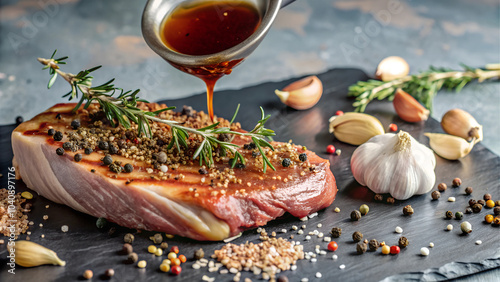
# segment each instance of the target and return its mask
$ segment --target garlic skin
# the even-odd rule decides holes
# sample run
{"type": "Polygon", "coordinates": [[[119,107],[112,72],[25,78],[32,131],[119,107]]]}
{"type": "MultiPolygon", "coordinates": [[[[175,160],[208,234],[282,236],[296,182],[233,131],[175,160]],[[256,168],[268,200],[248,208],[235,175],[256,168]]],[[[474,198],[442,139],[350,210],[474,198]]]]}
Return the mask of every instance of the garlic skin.
{"type": "Polygon", "coordinates": [[[451,135],[438,133],[425,133],[423,134],[429,138],[429,144],[436,154],[443,158],[450,160],[457,160],[469,154],[476,142],[475,143],[474,139],[470,142],[468,142],[463,138],[451,135]]]}
{"type": "Polygon", "coordinates": [[[471,114],[463,110],[459,109],[453,109],[445,113],[441,121],[441,125],[443,129],[446,133],[460,137],[470,141],[475,137],[475,143],[479,142],[483,140],[483,132],[482,127],[471,114]]]}
{"type": "Polygon", "coordinates": [[[364,143],[374,136],[386,133],[385,132],[383,126],[377,118],[367,114],[354,112],[348,112],[343,115],[337,116],[332,116],[329,120],[329,132],[334,134],[337,139],[343,142],[354,145],[360,145],[364,143]]]}
{"type": "Polygon", "coordinates": [[[304,110],[314,107],[320,99],[322,95],[323,91],[323,86],[321,80],[316,76],[310,76],[287,85],[283,90],[275,90],[275,94],[280,98],[281,102],[297,110],[304,110]]]}
{"type": "Polygon", "coordinates": [[[15,256],[16,260],[15,263],[21,266],[26,267],[32,267],[47,264],[58,265],[63,266],[67,263],[58,258],[57,254],[53,251],[40,245],[33,242],[29,241],[20,240],[15,242],[15,256]]]}
{"type": "Polygon", "coordinates": [[[431,150],[417,141],[406,132],[400,131],[398,134],[388,133],[376,136],[357,148],[354,152],[351,159],[351,169],[354,177],[358,183],[366,186],[376,193],[382,194],[389,193],[395,198],[399,200],[405,200],[415,195],[427,193],[433,188],[436,178],[434,170],[436,163],[436,158],[431,150]]]}
{"type": "Polygon", "coordinates": [[[377,78],[383,81],[389,81],[406,76],[409,72],[409,65],[403,58],[396,56],[391,56],[384,59],[380,62],[378,66],[375,74],[377,78]]]}
{"type": "Polygon", "coordinates": [[[402,119],[407,122],[418,122],[427,120],[430,113],[430,111],[420,104],[416,99],[406,92],[399,88],[396,91],[393,101],[393,105],[398,116],[402,119]]]}

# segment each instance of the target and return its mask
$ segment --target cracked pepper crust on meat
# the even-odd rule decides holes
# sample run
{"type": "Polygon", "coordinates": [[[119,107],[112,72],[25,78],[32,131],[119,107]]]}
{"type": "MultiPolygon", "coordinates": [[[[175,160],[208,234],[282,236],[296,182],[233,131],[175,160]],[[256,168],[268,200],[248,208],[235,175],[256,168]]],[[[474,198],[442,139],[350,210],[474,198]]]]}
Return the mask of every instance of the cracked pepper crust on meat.
{"type": "MultiPolygon", "coordinates": [[[[245,165],[240,164],[232,170],[228,164],[231,156],[223,156],[219,150],[214,150],[214,165],[209,168],[205,166],[200,167],[198,159],[191,159],[202,139],[191,133],[188,143],[189,147],[178,152],[175,147],[166,150],[171,138],[170,126],[152,122],[152,139],[137,135],[137,128],[111,127],[96,104],[85,110],[81,108],[73,114],[74,104],[58,104],[17,127],[12,134],[13,162],[17,169],[17,177],[22,179],[26,185],[48,199],[96,217],[103,217],[122,226],[180,235],[198,240],[221,240],[235,235],[247,229],[261,226],[287,212],[297,217],[302,217],[329,206],[333,201],[337,192],[336,181],[330,169],[329,161],[318,157],[315,153],[290,143],[271,142],[276,151],[262,148],[277,171],[268,168],[265,174],[262,170],[262,157],[251,143],[251,138],[242,136],[217,136],[221,140],[228,139],[241,146],[239,150],[246,160],[245,165]],[[108,153],[114,163],[105,166],[103,159],[108,153]],[[281,164],[284,158],[292,160],[287,168],[281,164]],[[56,154],[57,148],[65,148],[63,155],[56,154]],[[75,154],[81,154],[81,161],[75,161],[75,154]],[[133,168],[133,172],[126,172],[124,168],[127,163],[127,169],[133,168]]],[[[206,114],[185,107],[182,112],[167,111],[160,114],[161,118],[175,120],[195,129],[212,124],[206,114]]],[[[140,108],[154,112],[166,105],[141,103],[140,108]]],[[[236,131],[241,129],[239,124],[231,124],[219,117],[221,125],[236,131]]]]}

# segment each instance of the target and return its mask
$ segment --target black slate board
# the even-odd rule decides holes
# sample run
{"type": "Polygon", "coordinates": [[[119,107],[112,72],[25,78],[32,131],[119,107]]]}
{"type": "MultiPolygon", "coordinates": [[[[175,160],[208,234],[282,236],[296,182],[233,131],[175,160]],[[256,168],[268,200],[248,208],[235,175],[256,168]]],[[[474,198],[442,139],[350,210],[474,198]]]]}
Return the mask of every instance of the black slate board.
{"type": "MultiPolygon", "coordinates": [[[[235,91],[222,91],[215,94],[215,113],[230,119],[238,103],[243,106],[237,118],[244,128],[251,128],[259,116],[259,106],[272,115],[267,127],[277,131],[276,140],[285,141],[293,139],[294,143],[306,146],[331,162],[331,168],[337,180],[339,192],[333,205],[320,212],[318,216],[304,222],[287,215],[270,223],[265,227],[268,232],[288,229],[286,234],[277,232],[279,236],[288,237],[293,234],[295,240],[304,245],[306,251],[313,251],[316,244],[326,251],[327,243],[314,236],[310,242],[304,241],[305,236],[291,230],[292,225],[307,225],[306,233],[317,229],[327,236],[332,226],[342,227],[342,236],[335,240],[339,243],[338,260],[332,260],[332,253],[328,252],[326,256],[318,255],[317,262],[299,261],[297,270],[283,273],[292,281],[297,281],[306,276],[310,281],[407,280],[442,280],[462,277],[500,267],[500,246],[498,242],[499,228],[483,223],[483,216],[493,211],[485,209],[479,214],[465,215],[464,219],[472,223],[473,232],[465,236],[461,234],[458,220],[445,220],[444,215],[445,210],[464,211],[470,197],[478,199],[487,192],[500,200],[500,158],[480,144],[475,147],[470,155],[460,161],[450,162],[437,157],[437,183],[444,182],[450,185],[453,178],[460,177],[463,181],[461,188],[449,188],[438,201],[432,201],[430,194],[414,197],[404,202],[397,202],[393,205],[373,202],[373,193],[355,182],[350,171],[350,157],[356,147],[338,142],[328,132],[328,118],[338,110],[350,111],[352,100],[346,98],[346,87],[358,80],[364,80],[368,77],[361,71],[353,69],[335,69],[318,76],[324,82],[324,94],[317,106],[307,111],[297,111],[282,105],[273,93],[274,89],[281,88],[290,82],[268,83],[235,91]],[[409,239],[410,245],[398,255],[382,256],[380,252],[357,255],[350,235],[355,231],[361,231],[367,239],[375,238],[388,244],[396,244],[400,235],[393,232],[397,225],[404,229],[403,235],[409,239]],[[358,208],[361,204],[368,204],[371,211],[358,222],[351,222],[348,217],[351,211],[358,208]],[[324,153],[327,144],[333,144],[343,152],[339,157],[324,153]],[[402,208],[411,203],[416,213],[409,217],[402,216],[402,208]],[[431,241],[435,244],[428,257],[420,256],[420,248],[428,246],[431,241]],[[466,196],[463,189],[468,186],[474,187],[473,196],[466,196]],[[453,224],[454,230],[449,232],[444,229],[449,224],[453,224]],[[450,196],[456,197],[455,203],[445,201],[450,196]],[[316,271],[322,273],[322,279],[315,278],[316,271]],[[341,213],[334,212],[334,207],[340,207],[341,213]],[[482,240],[483,245],[476,245],[475,240],[482,240]],[[342,263],[347,267],[342,270],[338,268],[342,263]],[[320,222],[323,226],[316,228],[320,222]]],[[[7,253],[3,246],[0,252],[0,281],[67,281],[82,280],[81,274],[87,269],[93,269],[95,280],[102,280],[105,269],[114,268],[116,272],[113,281],[189,281],[201,281],[201,276],[217,277],[217,281],[232,281],[233,276],[207,272],[206,268],[195,270],[191,268],[193,261],[184,264],[182,274],[176,277],[159,271],[158,266],[164,257],[156,258],[146,252],[151,232],[136,233],[136,240],[133,245],[140,258],[149,261],[146,270],[122,263],[126,256],[119,254],[123,235],[128,232],[136,232],[114,225],[117,231],[110,236],[107,228],[101,231],[95,227],[95,218],[54,203],[39,196],[34,201],[33,211],[28,215],[35,223],[31,228],[31,240],[53,249],[68,264],[64,267],[45,266],[28,269],[16,266],[15,275],[9,274],[6,257],[7,253]],[[59,227],[65,224],[69,226],[69,233],[63,233],[59,227]],[[50,217],[47,221],[41,218],[46,214],[50,217]]],[[[423,132],[441,132],[439,123],[433,120],[417,124],[406,124],[395,115],[391,104],[386,102],[376,102],[368,108],[368,112],[379,118],[384,126],[394,123],[425,144],[429,144],[423,132]]],[[[0,180],[2,188],[7,186],[7,170],[11,165],[12,153],[10,143],[10,133],[16,126],[0,126],[0,171],[4,176],[0,180]]],[[[193,250],[202,247],[207,255],[223,246],[223,242],[200,242],[176,237],[168,240],[170,246],[177,245],[188,258],[192,258],[193,250]]],[[[185,99],[165,102],[170,106],[190,105],[199,110],[205,110],[205,95],[201,94],[185,99]]],[[[232,242],[238,244],[247,241],[259,242],[255,230],[250,230],[232,242]]],[[[242,272],[241,282],[248,277],[255,281],[260,279],[249,272],[242,272]]],[[[22,181],[16,181],[17,193],[27,189],[22,181]]]]}

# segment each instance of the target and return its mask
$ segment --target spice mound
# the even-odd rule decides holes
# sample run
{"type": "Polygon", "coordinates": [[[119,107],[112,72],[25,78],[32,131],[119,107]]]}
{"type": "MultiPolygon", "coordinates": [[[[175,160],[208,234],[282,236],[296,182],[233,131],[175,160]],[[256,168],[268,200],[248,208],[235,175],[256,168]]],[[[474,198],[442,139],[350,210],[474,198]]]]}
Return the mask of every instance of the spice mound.
{"type": "Polygon", "coordinates": [[[200,129],[209,126],[216,128],[230,128],[232,132],[245,132],[239,125],[219,117],[214,125],[208,115],[186,106],[181,113],[165,109],[166,105],[139,103],[138,108],[150,112],[159,112],[158,118],[176,122],[193,131],[186,131],[187,139],[179,139],[179,129],[160,122],[149,123],[151,135],[139,134],[138,124],[131,122],[129,128],[109,121],[99,105],[91,103],[87,109],[81,107],[73,113],[76,104],[58,104],[17,127],[12,134],[13,162],[18,167],[19,176],[29,187],[50,200],[65,204],[77,210],[127,227],[175,234],[198,240],[218,241],[234,236],[249,228],[261,226],[287,212],[300,218],[331,205],[337,193],[336,183],[328,160],[321,158],[304,147],[288,142],[270,142],[272,147],[258,146],[252,136],[220,133],[212,133],[208,136],[198,134],[200,129]],[[209,137],[219,141],[226,145],[225,151],[219,144],[215,147],[203,142],[209,137]],[[213,163],[208,162],[200,156],[213,156],[213,163]],[[201,155],[200,150],[209,150],[201,155]],[[267,162],[267,172],[263,167],[267,162]]]}

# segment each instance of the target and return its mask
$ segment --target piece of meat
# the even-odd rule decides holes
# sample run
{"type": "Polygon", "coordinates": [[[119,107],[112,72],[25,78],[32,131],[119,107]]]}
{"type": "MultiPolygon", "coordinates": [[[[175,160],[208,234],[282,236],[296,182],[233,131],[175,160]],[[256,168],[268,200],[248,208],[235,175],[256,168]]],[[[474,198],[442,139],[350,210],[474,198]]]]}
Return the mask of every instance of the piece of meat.
{"type": "MultiPolygon", "coordinates": [[[[297,217],[302,217],[326,207],[332,203],[337,192],[335,179],[330,169],[329,161],[318,157],[315,153],[287,143],[271,142],[277,151],[267,154],[277,171],[268,168],[266,173],[262,172],[261,158],[251,148],[239,149],[247,161],[245,168],[230,169],[227,157],[215,158],[214,167],[200,170],[198,160],[169,166],[169,170],[165,173],[153,168],[145,153],[145,160],[138,156],[134,159],[120,155],[112,155],[113,161],[120,161],[122,166],[128,163],[133,165],[134,171],[130,173],[114,173],[101,160],[106,152],[95,147],[91,155],[86,155],[81,147],[67,151],[61,156],[55,153],[70,137],[84,140],[70,125],[74,119],[82,120],[82,128],[103,123],[95,120],[97,106],[92,105],[88,111],[81,109],[73,113],[74,104],[58,104],[17,127],[12,134],[12,143],[17,176],[23,179],[27,186],[50,200],[67,205],[79,211],[98,217],[103,217],[122,226],[176,234],[198,240],[221,240],[235,235],[244,230],[263,225],[287,212],[297,217]],[[307,153],[307,162],[294,162],[290,167],[283,167],[280,160],[292,154],[296,157],[300,153],[307,153]],[[51,128],[65,133],[62,141],[57,141],[46,133],[51,128]],[[78,153],[82,154],[82,161],[76,162],[73,156],[78,153]]],[[[242,146],[252,141],[247,137],[235,136],[232,142],[242,146]]],[[[123,141],[130,148],[140,141],[128,135],[123,141]]],[[[154,127],[155,132],[169,132],[169,127],[162,124],[154,127]]],[[[164,113],[179,119],[186,118],[174,113],[164,113]]],[[[144,106],[157,109],[160,105],[150,104],[144,106]]],[[[161,149],[168,145],[157,141],[161,149]]],[[[113,129],[108,125],[101,128],[113,129]]]]}

